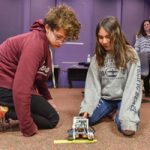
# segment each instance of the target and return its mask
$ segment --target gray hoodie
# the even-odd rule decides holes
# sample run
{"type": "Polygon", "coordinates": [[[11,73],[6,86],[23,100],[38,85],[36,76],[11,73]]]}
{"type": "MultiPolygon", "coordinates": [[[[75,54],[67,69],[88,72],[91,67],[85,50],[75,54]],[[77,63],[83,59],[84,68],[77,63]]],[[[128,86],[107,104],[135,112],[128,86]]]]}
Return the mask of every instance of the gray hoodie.
{"type": "Polygon", "coordinates": [[[103,67],[99,67],[96,60],[96,56],[93,56],[88,70],[85,87],[85,95],[83,100],[81,104],[80,113],[87,112],[88,112],[90,117],[92,115],[101,98],[108,100],[122,100],[120,109],[119,114],[119,118],[121,122],[121,126],[123,130],[131,130],[136,131],[137,125],[138,124],[140,120],[138,115],[141,104],[142,94],[140,63],[137,53],[136,55],[138,60],[137,63],[134,63],[128,62],[127,67],[127,69],[122,69],[118,70],[115,66],[115,63],[113,59],[110,54],[107,54],[105,60],[104,65],[103,67]]]}

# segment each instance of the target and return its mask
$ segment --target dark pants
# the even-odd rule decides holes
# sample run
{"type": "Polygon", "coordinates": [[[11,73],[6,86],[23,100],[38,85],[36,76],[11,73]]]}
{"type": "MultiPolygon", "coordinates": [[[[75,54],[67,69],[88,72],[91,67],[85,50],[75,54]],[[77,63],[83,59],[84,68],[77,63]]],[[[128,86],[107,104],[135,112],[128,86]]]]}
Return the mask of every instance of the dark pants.
{"type": "Polygon", "coordinates": [[[149,82],[150,78],[150,60],[149,62],[149,72],[148,76],[144,77],[144,88],[145,94],[149,94],[150,96],[150,86],[149,82]]]}
{"type": "MultiPolygon", "coordinates": [[[[57,124],[59,120],[59,116],[55,109],[49,104],[47,100],[42,97],[43,96],[32,95],[31,98],[31,107],[30,105],[31,111],[31,116],[33,119],[35,123],[38,127],[40,129],[47,129],[54,128],[57,124]]],[[[0,105],[5,106],[7,106],[9,109],[10,110],[6,113],[5,118],[8,119],[10,118],[16,120],[17,118],[17,117],[14,106],[13,101],[12,90],[3,88],[0,88],[0,105]]]]}

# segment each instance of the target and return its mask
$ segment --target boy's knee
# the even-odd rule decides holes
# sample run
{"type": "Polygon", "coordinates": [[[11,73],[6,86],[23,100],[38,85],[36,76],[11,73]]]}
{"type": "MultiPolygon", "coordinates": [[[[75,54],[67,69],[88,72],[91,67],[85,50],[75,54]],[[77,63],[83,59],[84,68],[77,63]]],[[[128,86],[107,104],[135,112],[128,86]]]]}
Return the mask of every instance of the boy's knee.
{"type": "Polygon", "coordinates": [[[53,116],[51,123],[51,128],[57,127],[56,126],[58,123],[60,118],[58,113],[56,112],[53,116]]]}

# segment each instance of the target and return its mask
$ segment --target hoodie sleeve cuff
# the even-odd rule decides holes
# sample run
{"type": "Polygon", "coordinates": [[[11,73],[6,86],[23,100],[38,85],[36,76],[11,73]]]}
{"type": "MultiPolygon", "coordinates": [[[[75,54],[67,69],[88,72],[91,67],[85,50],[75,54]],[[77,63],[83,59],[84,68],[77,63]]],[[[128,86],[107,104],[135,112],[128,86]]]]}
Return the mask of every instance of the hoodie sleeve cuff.
{"type": "Polygon", "coordinates": [[[125,121],[121,123],[121,129],[124,130],[128,130],[137,131],[137,124],[133,122],[125,121]]]}
{"type": "Polygon", "coordinates": [[[22,130],[23,136],[28,137],[32,136],[36,134],[38,130],[37,126],[36,126],[34,123],[30,129],[22,130]]]}

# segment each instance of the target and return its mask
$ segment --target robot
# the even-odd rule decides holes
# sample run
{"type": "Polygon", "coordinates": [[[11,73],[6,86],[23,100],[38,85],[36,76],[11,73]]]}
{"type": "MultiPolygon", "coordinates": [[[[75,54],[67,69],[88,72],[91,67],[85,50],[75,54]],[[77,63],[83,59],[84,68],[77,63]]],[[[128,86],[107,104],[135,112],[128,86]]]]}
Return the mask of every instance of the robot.
{"type": "Polygon", "coordinates": [[[89,124],[88,119],[83,117],[78,116],[73,118],[73,122],[72,129],[71,128],[68,132],[68,140],[82,139],[86,139],[93,140],[94,138],[94,130],[91,128],[89,128],[89,124]]]}

